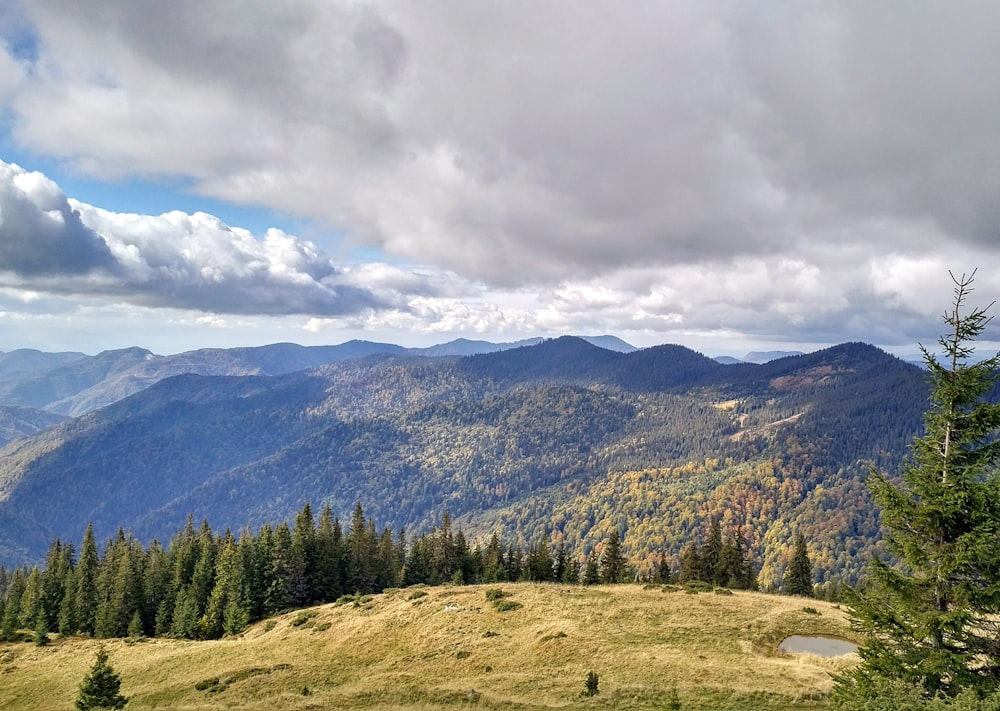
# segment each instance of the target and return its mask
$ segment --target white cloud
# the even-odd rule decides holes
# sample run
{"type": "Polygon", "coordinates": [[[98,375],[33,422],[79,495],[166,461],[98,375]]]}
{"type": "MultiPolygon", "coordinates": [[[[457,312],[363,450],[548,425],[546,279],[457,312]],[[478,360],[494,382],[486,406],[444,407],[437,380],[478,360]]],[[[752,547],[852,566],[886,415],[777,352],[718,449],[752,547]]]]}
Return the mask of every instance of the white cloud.
{"type": "Polygon", "coordinates": [[[362,285],[355,286],[340,282],[341,271],[315,246],[272,228],[261,240],[243,229],[231,228],[209,214],[172,212],[157,216],[114,213],[68,199],[53,182],[37,172],[27,172],[15,165],[0,162],[0,284],[52,293],[111,296],[138,305],[194,309],[208,312],[262,314],[336,314],[386,306],[362,285]]]}

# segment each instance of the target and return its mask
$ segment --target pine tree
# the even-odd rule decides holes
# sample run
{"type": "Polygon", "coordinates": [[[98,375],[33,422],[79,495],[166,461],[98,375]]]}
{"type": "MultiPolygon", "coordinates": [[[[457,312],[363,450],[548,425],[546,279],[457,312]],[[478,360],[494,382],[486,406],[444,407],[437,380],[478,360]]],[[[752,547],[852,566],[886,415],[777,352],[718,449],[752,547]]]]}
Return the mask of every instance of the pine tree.
{"type": "Polygon", "coordinates": [[[783,590],[784,594],[813,597],[812,568],[804,536],[801,532],[796,535],[794,557],[785,572],[783,583],[783,590]]]}
{"type": "Polygon", "coordinates": [[[868,636],[860,650],[861,665],[837,679],[837,696],[845,707],[879,695],[889,679],[918,688],[926,699],[938,694],[952,697],[969,688],[984,696],[1000,687],[1000,651],[996,642],[1000,628],[1000,562],[995,544],[1000,523],[1000,479],[996,465],[1000,452],[1000,405],[986,401],[997,382],[1000,354],[981,361],[974,360],[972,342],[982,334],[992,317],[985,313],[991,308],[965,310],[975,272],[970,276],[952,277],[955,285],[953,306],[944,318],[949,330],[939,340],[944,360],[922,348],[931,387],[930,406],[924,417],[924,434],[914,440],[899,483],[874,470],[869,487],[882,512],[889,550],[901,560],[903,570],[878,559],[871,561],[869,583],[864,591],[846,590],[854,626],[868,636]]]}
{"type": "Polygon", "coordinates": [[[76,708],[82,711],[89,711],[93,709],[122,709],[126,704],[128,699],[120,694],[121,679],[108,662],[108,653],[103,647],[98,650],[95,662],[90,672],[84,679],[79,689],[79,693],[75,703],[76,708]]]}

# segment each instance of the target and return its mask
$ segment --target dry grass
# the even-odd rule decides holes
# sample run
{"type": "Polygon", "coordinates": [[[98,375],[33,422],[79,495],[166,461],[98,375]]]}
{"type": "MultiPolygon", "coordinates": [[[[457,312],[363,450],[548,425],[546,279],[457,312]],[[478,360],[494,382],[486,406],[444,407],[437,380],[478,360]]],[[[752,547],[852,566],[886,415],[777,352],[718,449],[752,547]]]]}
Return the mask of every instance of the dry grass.
{"type": "MultiPolygon", "coordinates": [[[[107,641],[112,663],[123,679],[122,692],[130,698],[129,709],[352,709],[419,710],[464,707],[483,709],[663,709],[673,686],[684,709],[784,709],[825,708],[831,672],[853,663],[851,657],[831,661],[808,655],[777,655],[777,643],[789,634],[850,635],[843,613],[827,603],[749,593],[695,595],[629,586],[587,588],[516,583],[502,586],[523,607],[499,613],[485,597],[486,586],[426,588],[428,595],[411,600],[408,589],[374,597],[369,603],[319,606],[306,620],[299,611],[256,625],[239,638],[208,642],[171,640],[107,641]],[[600,674],[600,693],[591,699],[581,696],[588,672],[600,674]],[[803,611],[807,604],[820,614],[803,611]]],[[[41,648],[25,643],[0,646],[0,704],[6,709],[72,709],[77,687],[91,665],[100,641],[72,638],[41,648]]]]}

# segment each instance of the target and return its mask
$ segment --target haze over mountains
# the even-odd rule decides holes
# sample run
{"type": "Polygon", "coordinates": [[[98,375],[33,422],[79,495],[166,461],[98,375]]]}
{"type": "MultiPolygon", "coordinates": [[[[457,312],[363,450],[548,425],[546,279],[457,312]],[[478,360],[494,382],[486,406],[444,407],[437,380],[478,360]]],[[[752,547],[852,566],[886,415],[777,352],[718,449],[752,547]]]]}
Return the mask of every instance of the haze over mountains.
{"type": "Polygon", "coordinates": [[[4,354],[0,361],[0,388],[11,420],[37,432],[0,450],[0,565],[38,561],[54,536],[77,543],[88,522],[102,538],[122,527],[143,539],[168,540],[190,516],[233,531],[289,518],[306,502],[329,506],[343,519],[358,501],[379,524],[414,532],[435,524],[446,511],[473,536],[497,531],[510,541],[562,540],[581,556],[616,529],[624,533],[625,550],[639,566],[702,535],[709,519],[717,516],[729,531],[739,527],[757,556],[764,582],[780,574],[793,532],[802,529],[811,541],[819,579],[857,573],[856,553],[874,548],[879,529],[863,483],[868,461],[892,468],[918,430],[927,392],[921,370],[866,344],[850,344],[758,364],[725,365],[677,345],[635,350],[618,341],[598,340],[615,351],[567,336],[530,345],[459,342],[421,353],[395,346],[357,342],[318,348],[281,344],[252,349],[206,350],[159,358],[139,348],[96,355],[42,354],[28,367],[22,354],[4,354]],[[38,412],[65,419],[59,424],[26,416],[38,412]]]}

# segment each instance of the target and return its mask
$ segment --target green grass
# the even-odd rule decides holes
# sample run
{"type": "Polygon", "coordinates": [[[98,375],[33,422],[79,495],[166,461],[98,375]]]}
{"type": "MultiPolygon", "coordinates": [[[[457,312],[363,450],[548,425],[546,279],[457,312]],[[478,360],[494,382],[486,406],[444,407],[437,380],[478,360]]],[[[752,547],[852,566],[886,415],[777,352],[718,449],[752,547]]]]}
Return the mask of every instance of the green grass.
{"type": "MultiPolygon", "coordinates": [[[[557,585],[511,584],[503,590],[522,605],[517,609],[498,613],[482,586],[429,588],[416,606],[405,591],[378,595],[363,604],[328,605],[290,613],[255,625],[239,637],[208,642],[156,639],[130,643],[125,640],[103,640],[132,709],[290,709],[370,709],[418,711],[459,708],[494,709],[667,709],[675,691],[683,709],[826,709],[831,673],[852,664],[853,657],[825,660],[807,655],[781,655],[776,652],[778,642],[789,634],[824,634],[851,637],[843,612],[823,602],[810,601],[811,612],[796,598],[737,592],[732,595],[677,595],[635,586],[566,587],[557,585]],[[582,696],[590,670],[600,676],[600,693],[593,697],[582,696]]],[[[0,697],[9,711],[44,708],[72,710],[78,686],[92,663],[100,640],[56,638],[44,649],[29,643],[0,644],[0,697]]]]}

